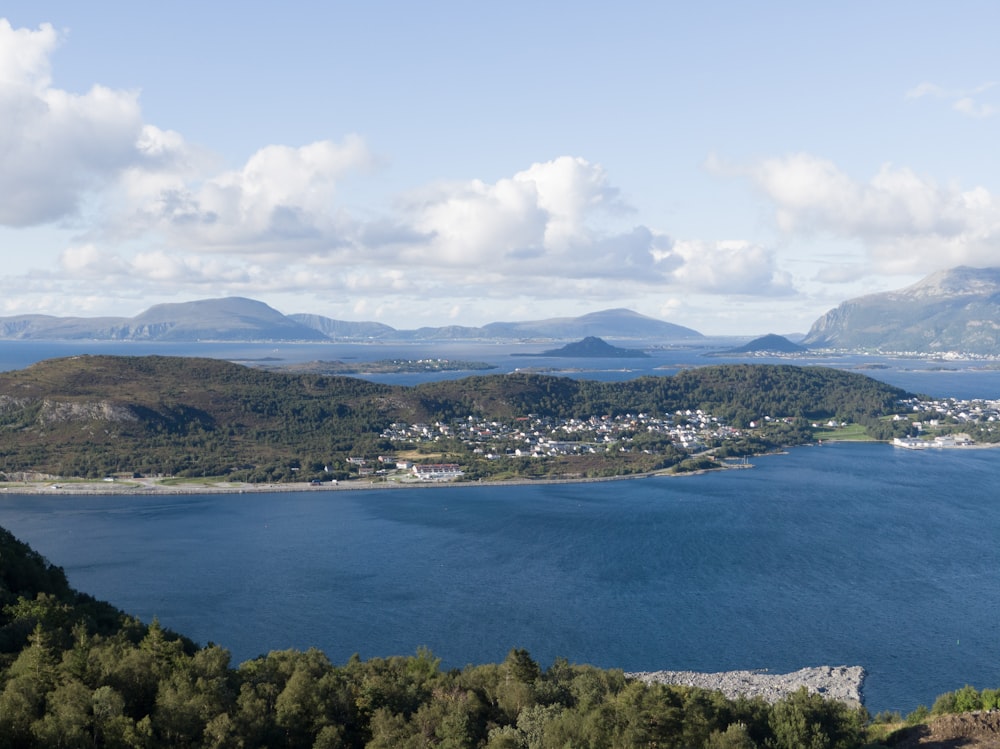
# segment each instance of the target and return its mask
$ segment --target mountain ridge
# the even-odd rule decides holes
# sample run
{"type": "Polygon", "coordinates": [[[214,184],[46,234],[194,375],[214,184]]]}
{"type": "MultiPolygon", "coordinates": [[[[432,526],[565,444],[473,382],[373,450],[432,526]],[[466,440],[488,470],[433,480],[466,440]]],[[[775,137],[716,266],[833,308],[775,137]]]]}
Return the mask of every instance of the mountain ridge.
{"type": "Polygon", "coordinates": [[[903,289],[866,295],[845,301],[816,320],[801,343],[812,348],[871,349],[885,351],[926,353],[959,352],[965,354],[992,355],[1000,354],[1000,268],[959,267],[934,273],[903,289]]]}
{"type": "Polygon", "coordinates": [[[627,309],[608,309],[580,316],[516,322],[495,322],[479,327],[457,325],[398,330],[382,323],[341,321],[319,315],[304,313],[285,315],[262,302],[242,297],[225,297],[155,305],[133,317],[64,317],[30,314],[0,318],[0,340],[71,340],[198,341],[276,341],[299,342],[354,341],[395,341],[571,339],[592,336],[631,340],[702,340],[704,336],[693,329],[648,317],[627,309]]]}

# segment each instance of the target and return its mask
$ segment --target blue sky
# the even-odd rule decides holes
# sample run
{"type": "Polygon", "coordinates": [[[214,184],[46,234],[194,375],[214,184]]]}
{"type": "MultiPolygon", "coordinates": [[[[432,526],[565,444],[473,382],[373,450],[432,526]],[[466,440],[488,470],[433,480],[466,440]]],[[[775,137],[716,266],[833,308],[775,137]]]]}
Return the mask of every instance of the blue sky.
{"type": "Polygon", "coordinates": [[[817,317],[848,297],[905,286],[941,268],[1000,265],[1000,172],[996,145],[1000,115],[1000,58],[995,41],[1000,9],[994,2],[674,3],[247,2],[235,10],[220,3],[13,2],[0,9],[0,223],[2,314],[134,315],[152,304],[235,295],[257,298],[286,313],[312,312],[346,320],[377,320],[398,327],[531,319],[623,307],[713,334],[804,333],[817,317]]]}

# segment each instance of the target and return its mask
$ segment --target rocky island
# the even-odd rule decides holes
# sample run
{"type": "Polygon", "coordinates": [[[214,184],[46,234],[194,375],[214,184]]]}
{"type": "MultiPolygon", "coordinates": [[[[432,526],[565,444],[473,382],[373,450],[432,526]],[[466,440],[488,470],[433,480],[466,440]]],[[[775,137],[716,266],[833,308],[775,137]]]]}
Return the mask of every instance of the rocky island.
{"type": "Polygon", "coordinates": [[[635,349],[629,349],[613,346],[602,339],[594,336],[589,336],[577,342],[567,344],[557,349],[551,349],[537,354],[527,353],[516,353],[511,356],[530,357],[534,356],[549,357],[598,358],[649,358],[648,354],[643,351],[635,349]]]}

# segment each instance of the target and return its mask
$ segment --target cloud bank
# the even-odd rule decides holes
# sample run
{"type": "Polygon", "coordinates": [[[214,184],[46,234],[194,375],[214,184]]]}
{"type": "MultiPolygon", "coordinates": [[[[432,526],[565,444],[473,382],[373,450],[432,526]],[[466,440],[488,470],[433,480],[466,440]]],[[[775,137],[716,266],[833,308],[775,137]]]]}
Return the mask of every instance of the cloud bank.
{"type": "Polygon", "coordinates": [[[697,292],[716,294],[762,295],[791,292],[791,280],[769,248],[741,241],[676,240],[661,230],[628,221],[634,213],[601,165],[567,154],[532,164],[492,182],[474,179],[429,183],[356,216],[341,198],[347,181],[363,179],[378,169],[378,161],[360,134],[301,145],[265,145],[235,167],[187,143],[181,134],[144,122],[137,93],[96,86],[80,95],[56,87],[49,60],[62,39],[50,25],[18,30],[0,18],[0,152],[5,154],[0,176],[0,224],[9,227],[69,226],[76,234],[53,266],[30,270],[21,288],[51,293],[100,280],[110,292],[116,285],[138,295],[157,289],[253,295],[302,290],[339,295],[407,295],[413,299],[457,296],[619,299],[635,294],[697,292]]]}
{"type": "MultiPolygon", "coordinates": [[[[862,243],[875,272],[891,274],[919,273],[959,265],[989,266],[995,264],[1000,243],[1000,201],[984,187],[962,188],[953,184],[941,185],[906,168],[884,165],[867,181],[853,179],[828,160],[802,153],[763,161],[743,171],[774,205],[776,223],[782,231],[795,237],[821,233],[862,243]]],[[[834,281],[841,271],[830,271],[824,280],[834,281]]],[[[844,273],[845,281],[853,274],[844,273]]]]}

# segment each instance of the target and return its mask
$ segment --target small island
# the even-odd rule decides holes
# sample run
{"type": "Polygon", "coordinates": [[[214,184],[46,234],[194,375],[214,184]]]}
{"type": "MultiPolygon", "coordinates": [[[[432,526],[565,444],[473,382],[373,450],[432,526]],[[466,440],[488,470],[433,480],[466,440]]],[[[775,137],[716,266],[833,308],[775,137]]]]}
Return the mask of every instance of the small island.
{"type": "Polygon", "coordinates": [[[577,342],[567,344],[557,349],[547,350],[538,354],[522,353],[510,354],[513,356],[534,357],[562,357],[585,358],[649,358],[648,354],[641,350],[621,348],[609,344],[599,337],[589,336],[577,342]]]}
{"type": "Polygon", "coordinates": [[[783,336],[775,334],[769,334],[753,340],[741,346],[706,354],[706,356],[712,357],[742,355],[758,356],[763,355],[799,355],[808,352],[808,348],[794,342],[783,336]]]}

